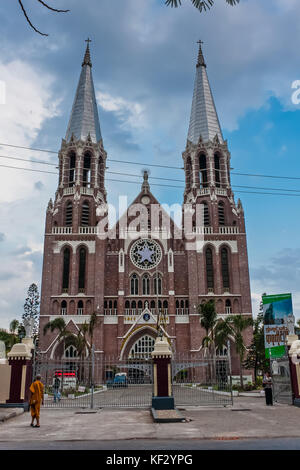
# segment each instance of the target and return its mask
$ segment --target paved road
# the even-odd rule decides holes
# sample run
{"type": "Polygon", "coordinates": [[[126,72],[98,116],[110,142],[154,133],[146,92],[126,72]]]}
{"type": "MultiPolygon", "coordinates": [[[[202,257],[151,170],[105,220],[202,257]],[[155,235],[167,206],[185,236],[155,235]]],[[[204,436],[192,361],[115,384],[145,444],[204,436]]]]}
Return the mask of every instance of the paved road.
{"type": "Polygon", "coordinates": [[[300,450],[300,438],[277,438],[273,439],[244,439],[224,441],[225,440],[200,440],[196,439],[192,440],[147,440],[143,439],[137,440],[97,441],[93,440],[87,441],[61,441],[43,442],[23,441],[22,443],[10,442],[0,442],[0,450],[60,450],[67,451],[69,450],[78,451],[82,450],[86,451],[97,450],[101,451],[114,450],[139,451],[158,450],[156,451],[165,450],[188,450],[192,451],[197,450],[300,450]]]}

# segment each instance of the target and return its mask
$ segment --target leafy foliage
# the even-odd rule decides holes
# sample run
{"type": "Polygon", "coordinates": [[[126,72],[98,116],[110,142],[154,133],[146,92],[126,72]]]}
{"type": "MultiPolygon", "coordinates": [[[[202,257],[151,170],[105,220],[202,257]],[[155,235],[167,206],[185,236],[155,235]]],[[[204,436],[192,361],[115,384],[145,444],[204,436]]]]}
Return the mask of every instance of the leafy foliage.
{"type": "MultiPolygon", "coordinates": [[[[197,8],[200,12],[205,11],[211,8],[214,4],[214,0],[191,0],[191,1],[195,8],[197,8]]],[[[181,5],[181,0],[166,0],[165,3],[168,6],[174,7],[176,8],[181,5]]],[[[226,0],[226,1],[229,5],[233,6],[239,3],[240,0],[226,0]]]]}

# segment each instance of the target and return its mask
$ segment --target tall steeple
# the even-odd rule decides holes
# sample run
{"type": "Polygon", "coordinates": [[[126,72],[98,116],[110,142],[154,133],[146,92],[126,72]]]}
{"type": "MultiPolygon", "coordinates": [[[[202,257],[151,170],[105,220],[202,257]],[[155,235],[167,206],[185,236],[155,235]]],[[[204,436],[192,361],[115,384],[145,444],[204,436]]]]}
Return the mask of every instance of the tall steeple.
{"type": "Polygon", "coordinates": [[[196,73],[192,105],[188,136],[188,140],[197,146],[200,136],[204,142],[214,139],[216,135],[218,136],[220,143],[224,142],[222,133],[215,105],[207,74],[205,62],[201,47],[202,41],[198,41],[199,47],[198,59],[196,67],[196,73]]]}
{"type": "Polygon", "coordinates": [[[92,64],[91,62],[89,45],[90,39],[87,39],[87,46],[82,64],[82,68],[69,122],[66,135],[66,141],[69,142],[72,136],[79,140],[86,140],[89,134],[93,143],[97,143],[102,139],[96,99],[92,75],[92,64]]]}

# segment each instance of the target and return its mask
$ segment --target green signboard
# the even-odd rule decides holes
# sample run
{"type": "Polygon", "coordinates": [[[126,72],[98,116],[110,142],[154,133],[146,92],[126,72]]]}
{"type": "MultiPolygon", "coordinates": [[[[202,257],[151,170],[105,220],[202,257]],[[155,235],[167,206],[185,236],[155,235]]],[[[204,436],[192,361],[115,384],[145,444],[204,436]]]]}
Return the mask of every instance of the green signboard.
{"type": "Polygon", "coordinates": [[[277,346],[270,348],[266,348],[265,351],[265,356],[267,359],[274,358],[272,359],[283,357],[286,353],[285,346],[283,345],[279,346],[277,346]]]}

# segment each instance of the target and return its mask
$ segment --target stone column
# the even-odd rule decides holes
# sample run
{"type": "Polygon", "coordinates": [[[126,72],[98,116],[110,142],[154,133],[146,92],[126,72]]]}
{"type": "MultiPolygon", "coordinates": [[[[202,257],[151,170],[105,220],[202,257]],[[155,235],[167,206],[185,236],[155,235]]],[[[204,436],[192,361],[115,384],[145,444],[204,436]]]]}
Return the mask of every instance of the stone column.
{"type": "Polygon", "coordinates": [[[172,354],[170,346],[166,337],[157,337],[154,349],[151,354],[153,359],[153,386],[152,409],[158,410],[175,409],[174,400],[172,393],[172,384],[171,361],[172,354]]]}
{"type": "Polygon", "coordinates": [[[25,338],[22,343],[15,344],[8,354],[8,362],[11,367],[10,387],[9,398],[6,402],[7,406],[14,407],[24,407],[24,409],[28,409],[29,388],[32,380],[32,352],[31,354],[32,346],[32,342],[29,338],[25,338]]]}

